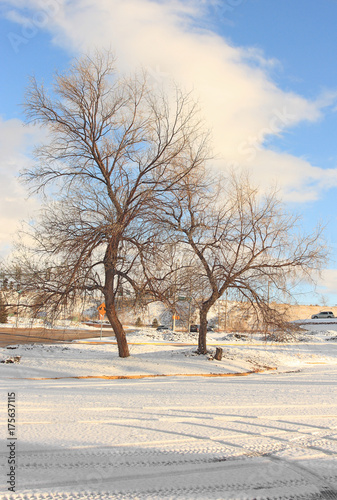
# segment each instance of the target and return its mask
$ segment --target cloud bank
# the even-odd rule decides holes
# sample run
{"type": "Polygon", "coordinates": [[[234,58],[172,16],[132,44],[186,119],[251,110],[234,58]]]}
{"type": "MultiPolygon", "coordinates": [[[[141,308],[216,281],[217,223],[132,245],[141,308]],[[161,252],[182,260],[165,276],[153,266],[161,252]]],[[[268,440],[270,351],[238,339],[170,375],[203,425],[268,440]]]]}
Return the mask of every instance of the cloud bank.
{"type": "MultiPolygon", "coordinates": [[[[268,139],[280,135],[305,122],[314,122],[323,119],[326,106],[335,106],[336,94],[332,92],[320,95],[314,100],[309,100],[293,92],[282,90],[271,76],[271,70],[278,62],[266,59],[261,51],[250,48],[236,47],[213,31],[207,22],[210,5],[215,9],[219,2],[167,0],[49,0],[42,3],[37,0],[0,0],[4,14],[18,25],[17,38],[8,39],[14,50],[20,50],[22,43],[28,48],[29,38],[41,30],[48,31],[54,44],[64,48],[69,55],[77,55],[95,49],[110,47],[117,54],[119,70],[129,72],[142,67],[147,69],[153,86],[164,84],[172,78],[187,91],[192,89],[199,101],[206,122],[213,134],[213,150],[217,156],[216,167],[222,170],[229,168],[242,168],[252,172],[254,180],[263,187],[272,183],[277,184],[286,200],[300,202],[317,199],[324,190],[337,185],[337,169],[324,169],[322,165],[313,165],[304,158],[268,148],[268,139]]],[[[24,160],[18,153],[21,146],[22,133],[18,131],[17,124],[11,121],[1,124],[10,138],[8,144],[17,141],[13,155],[1,153],[1,167],[7,183],[13,183],[10,177],[14,161],[16,170],[24,160]]],[[[21,191],[15,183],[14,196],[19,204],[11,207],[10,212],[14,214],[19,211],[21,191]]]]}
{"type": "Polygon", "coordinates": [[[37,200],[33,199],[27,199],[27,192],[23,185],[20,183],[18,178],[20,170],[28,167],[31,162],[26,153],[31,144],[38,141],[41,134],[40,131],[33,127],[24,127],[22,122],[17,119],[13,119],[5,121],[0,118],[0,174],[1,178],[0,187],[0,254],[6,254],[9,250],[11,241],[14,234],[18,228],[20,221],[29,217],[38,206],[37,200]]]}
{"type": "Polygon", "coordinates": [[[111,47],[118,57],[118,67],[123,71],[131,71],[142,66],[147,69],[154,85],[159,85],[172,78],[186,90],[193,89],[199,101],[208,127],[212,130],[214,151],[218,157],[217,168],[224,169],[229,167],[249,169],[256,180],[261,185],[277,182],[286,199],[297,202],[317,199],[323,189],[337,185],[337,169],[326,170],[320,165],[312,165],[304,159],[268,149],[266,142],[268,138],[279,135],[304,122],[313,122],[322,119],[325,107],[333,104],[337,96],[332,93],[323,95],[312,101],[292,92],[285,92],[270,78],[269,69],[275,62],[264,58],[261,52],[251,48],[234,47],[225,39],[208,29],[205,20],[212,2],[168,0],[164,1],[141,0],[49,0],[44,7],[36,0],[14,0],[2,2],[12,7],[7,14],[24,28],[33,22],[38,27],[37,19],[43,19],[42,12],[46,11],[48,15],[42,28],[50,32],[54,43],[75,55],[102,47],[111,47]]]}

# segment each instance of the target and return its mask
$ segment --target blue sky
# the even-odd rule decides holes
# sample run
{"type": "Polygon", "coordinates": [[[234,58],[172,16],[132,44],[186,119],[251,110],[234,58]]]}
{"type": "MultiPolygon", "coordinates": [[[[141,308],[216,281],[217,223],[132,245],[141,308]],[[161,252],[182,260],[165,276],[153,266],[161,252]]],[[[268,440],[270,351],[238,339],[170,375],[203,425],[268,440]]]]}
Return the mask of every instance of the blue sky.
{"type": "Polygon", "coordinates": [[[320,219],[327,227],[327,239],[332,249],[331,258],[315,292],[299,297],[301,302],[337,305],[337,239],[335,206],[337,191],[337,31],[337,2],[333,0],[208,0],[69,0],[0,0],[0,41],[2,69],[0,77],[0,164],[2,181],[0,187],[0,251],[3,256],[9,252],[12,235],[20,220],[32,216],[39,206],[35,199],[27,200],[24,188],[17,181],[18,172],[30,162],[30,152],[33,145],[43,138],[43,130],[24,126],[21,106],[29,76],[33,74],[49,84],[55,70],[64,70],[73,57],[96,48],[110,47],[115,51],[120,71],[133,71],[141,66],[148,70],[153,86],[174,78],[182,87],[193,90],[200,101],[207,124],[213,131],[213,146],[219,157],[217,168],[225,170],[229,166],[250,171],[254,180],[263,190],[276,181],[289,209],[303,214],[303,227],[310,231],[320,219]]]}

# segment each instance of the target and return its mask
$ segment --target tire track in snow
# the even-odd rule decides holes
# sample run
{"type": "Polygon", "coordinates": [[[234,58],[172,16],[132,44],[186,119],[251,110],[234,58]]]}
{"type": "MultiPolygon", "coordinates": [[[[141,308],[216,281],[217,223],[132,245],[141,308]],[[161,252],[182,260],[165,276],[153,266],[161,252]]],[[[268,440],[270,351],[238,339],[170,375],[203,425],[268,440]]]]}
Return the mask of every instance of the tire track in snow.
{"type": "MultiPolygon", "coordinates": [[[[260,473],[261,469],[265,464],[257,462],[240,461],[240,464],[223,464],[210,467],[188,467],[174,471],[162,470],[148,473],[140,472],[123,474],[118,476],[101,477],[96,479],[92,476],[87,479],[75,480],[50,481],[40,482],[32,487],[36,490],[37,486],[41,492],[37,494],[25,488],[22,495],[12,495],[3,497],[7,499],[20,499],[31,500],[45,498],[43,490],[51,491],[56,488],[62,488],[62,493],[50,498],[64,498],[68,488],[75,487],[72,498],[77,498],[76,491],[91,488],[95,485],[100,487],[100,492],[108,485],[111,492],[109,498],[121,498],[125,499],[132,498],[136,495],[138,499],[147,497],[163,499],[168,495],[172,498],[197,498],[201,493],[203,499],[210,498],[209,493],[222,493],[221,499],[232,499],[235,492],[235,498],[239,498],[238,494],[243,493],[245,499],[254,498],[258,490],[264,490],[272,495],[274,490],[285,491],[290,490],[301,492],[305,491],[310,495],[318,491],[316,485],[303,474],[299,477],[294,476],[286,479],[282,477],[261,482],[260,473]],[[147,484],[152,481],[163,480],[170,483],[173,478],[176,482],[183,479],[183,485],[161,487],[153,488],[147,484]],[[219,479],[219,474],[228,474],[227,481],[219,479]],[[121,491],[120,487],[124,483],[128,483],[128,487],[121,491]],[[195,484],[198,477],[201,484],[195,484]],[[147,483],[143,487],[140,482],[147,483]],[[254,495],[249,498],[247,494],[254,495]],[[247,480],[242,480],[243,476],[247,480]],[[137,485],[129,484],[133,482],[137,485]],[[236,477],[232,476],[236,473],[236,477]]],[[[83,498],[95,498],[97,489],[83,498]]],[[[309,496],[295,496],[291,498],[304,498],[308,500],[309,496]]],[[[99,492],[99,498],[103,498],[99,492]]]]}
{"type": "Polygon", "coordinates": [[[335,487],[329,482],[324,478],[311,469],[300,464],[295,461],[290,461],[284,458],[278,457],[272,454],[268,457],[272,462],[277,463],[281,463],[292,470],[295,470],[305,478],[313,482],[320,490],[320,498],[328,500],[337,500],[337,488],[335,487]]]}
{"type": "MultiPolygon", "coordinates": [[[[99,485],[114,484],[119,481],[137,481],[141,478],[151,481],[163,477],[163,469],[156,473],[147,473],[144,468],[165,468],[165,476],[171,477],[190,476],[197,473],[205,472],[205,466],[212,467],[206,472],[213,473],[221,473],[225,465],[226,470],[247,468],[247,458],[266,458],[277,463],[282,462],[290,469],[300,474],[303,480],[292,480],[285,483],[283,479],[275,480],[270,487],[264,486],[268,491],[277,488],[291,487],[293,491],[298,488],[308,487],[309,482],[320,492],[316,499],[337,499],[337,494],[332,485],[315,473],[310,472],[304,467],[293,463],[273,455],[290,447],[282,442],[276,451],[274,446],[271,453],[270,446],[266,445],[266,450],[259,452],[245,449],[245,454],[239,458],[216,456],[200,459],[191,457],[187,459],[173,460],[172,456],[177,457],[177,449],[166,453],[160,450],[142,450],[139,454],[124,450],[119,455],[119,460],[123,456],[130,461],[117,464],[109,462],[112,457],[116,457],[113,449],[103,451],[99,450],[66,450],[55,453],[51,450],[47,450],[52,454],[53,463],[46,464],[46,450],[42,452],[36,451],[30,452],[26,451],[26,458],[30,463],[30,471],[32,472],[31,459],[36,470],[44,470],[51,468],[60,470],[69,469],[74,471],[80,467],[82,471],[93,471],[89,479],[81,478],[81,486],[95,484],[95,469],[101,469],[109,477],[99,478],[99,485]],[[124,475],[115,475],[111,469],[116,470],[116,466],[132,469],[139,468],[143,469],[138,474],[132,473],[124,475]],[[135,455],[142,455],[143,460],[134,461],[135,455]],[[180,466],[178,471],[170,471],[167,467],[175,467],[180,466]],[[158,454],[164,458],[170,456],[169,460],[158,460],[158,454]],[[221,466],[217,468],[216,464],[221,462],[221,466]],[[86,463],[80,461],[86,457],[86,463]],[[148,459],[144,460],[146,454],[148,459]]],[[[247,483],[236,483],[231,490],[227,485],[214,486],[210,489],[190,488],[186,489],[190,494],[193,490],[197,495],[201,492],[225,492],[247,490],[247,483]]],[[[78,480],[68,481],[63,479],[58,481],[40,482],[34,486],[42,489],[60,487],[64,488],[78,485],[78,480]]],[[[156,494],[158,498],[165,498],[160,494],[177,495],[176,498],[184,498],[182,489],[172,489],[166,490],[149,490],[143,494],[156,494]]],[[[298,450],[300,443],[300,448],[313,448],[297,441],[293,446],[298,450]]],[[[260,467],[260,463],[250,463],[248,468],[260,467]]],[[[323,431],[314,436],[315,440],[323,437],[323,431]]],[[[309,499],[309,496],[292,496],[292,498],[302,498],[309,499]]],[[[23,457],[21,457],[21,469],[25,468],[23,457]]],[[[259,476],[259,470],[253,472],[253,476],[259,476]]],[[[133,498],[125,495],[119,498],[133,498]]],[[[325,438],[330,434],[325,432],[325,438]]],[[[313,438],[309,435],[307,441],[313,438]]]]}

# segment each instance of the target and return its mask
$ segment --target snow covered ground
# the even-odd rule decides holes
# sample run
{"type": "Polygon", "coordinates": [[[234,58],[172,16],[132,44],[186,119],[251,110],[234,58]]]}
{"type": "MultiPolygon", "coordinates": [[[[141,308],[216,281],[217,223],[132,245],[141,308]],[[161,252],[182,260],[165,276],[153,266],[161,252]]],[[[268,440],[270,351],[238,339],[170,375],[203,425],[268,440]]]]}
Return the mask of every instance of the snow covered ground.
{"type": "Polygon", "coordinates": [[[144,329],[127,333],[131,352],[130,358],[119,359],[114,338],[54,345],[26,345],[0,349],[0,362],[21,355],[20,363],[0,363],[2,447],[2,481],[0,491],[4,500],[81,499],[97,500],[118,499],[147,500],[192,499],[245,500],[308,500],[337,499],[337,324],[317,324],[304,326],[308,331],[300,335],[297,341],[289,344],[265,343],[258,337],[239,340],[232,335],[210,333],[208,339],[212,353],[218,344],[225,351],[222,361],[212,360],[212,355],[200,356],[195,355],[196,336],[144,329]],[[6,475],[9,471],[8,458],[10,453],[7,420],[7,394],[15,392],[16,420],[15,436],[16,466],[15,492],[8,491],[6,475]]]}

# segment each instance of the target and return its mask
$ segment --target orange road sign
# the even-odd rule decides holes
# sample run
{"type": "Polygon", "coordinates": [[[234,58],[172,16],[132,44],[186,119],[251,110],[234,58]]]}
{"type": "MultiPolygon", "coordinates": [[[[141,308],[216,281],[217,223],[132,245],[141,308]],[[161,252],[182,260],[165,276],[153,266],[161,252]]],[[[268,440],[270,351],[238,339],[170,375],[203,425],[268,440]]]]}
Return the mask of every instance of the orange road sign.
{"type": "Polygon", "coordinates": [[[100,319],[103,319],[105,314],[106,314],[106,307],[105,303],[103,303],[97,308],[99,313],[100,317],[103,317],[100,319]]]}

